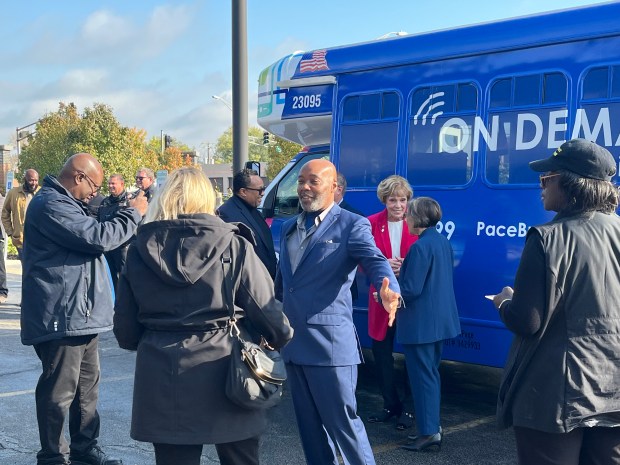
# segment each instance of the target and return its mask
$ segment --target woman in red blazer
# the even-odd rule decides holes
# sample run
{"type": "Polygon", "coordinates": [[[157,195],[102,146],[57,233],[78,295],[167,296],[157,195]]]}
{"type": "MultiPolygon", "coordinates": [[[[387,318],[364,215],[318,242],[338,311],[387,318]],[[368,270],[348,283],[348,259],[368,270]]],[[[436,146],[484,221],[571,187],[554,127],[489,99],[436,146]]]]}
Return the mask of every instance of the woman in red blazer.
{"type": "MultiPolygon", "coordinates": [[[[368,321],[369,334],[372,339],[372,349],[376,366],[376,372],[384,401],[383,410],[369,417],[368,422],[384,422],[393,417],[397,417],[396,428],[402,430],[413,426],[412,401],[406,375],[404,381],[404,400],[399,396],[395,380],[393,348],[396,326],[388,327],[388,314],[381,304],[377,302],[373,294],[377,290],[371,285],[369,290],[368,321]]],[[[413,195],[413,191],[407,180],[401,176],[393,175],[380,182],[377,189],[378,198],[387,208],[368,217],[371,224],[371,230],[377,246],[388,260],[397,278],[402,262],[412,244],[417,240],[418,236],[410,233],[404,220],[408,202],[413,195]]]]}

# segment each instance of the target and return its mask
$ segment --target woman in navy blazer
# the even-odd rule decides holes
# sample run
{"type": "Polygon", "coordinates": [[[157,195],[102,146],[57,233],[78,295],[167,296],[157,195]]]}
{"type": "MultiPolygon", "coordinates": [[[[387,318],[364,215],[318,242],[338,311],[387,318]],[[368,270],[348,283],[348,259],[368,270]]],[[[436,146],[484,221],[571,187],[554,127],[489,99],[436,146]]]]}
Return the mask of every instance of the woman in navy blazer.
{"type": "Polygon", "coordinates": [[[453,251],[447,238],[438,233],[435,227],[442,217],[441,208],[435,200],[427,197],[420,197],[409,201],[406,220],[411,233],[419,235],[419,239],[411,247],[401,267],[399,280],[405,305],[397,313],[397,340],[403,347],[413,396],[418,436],[409,436],[414,442],[402,447],[407,450],[420,451],[430,448],[440,449],[442,436],[439,418],[440,410],[440,382],[439,367],[444,340],[455,337],[461,332],[453,286],[453,251]]]}

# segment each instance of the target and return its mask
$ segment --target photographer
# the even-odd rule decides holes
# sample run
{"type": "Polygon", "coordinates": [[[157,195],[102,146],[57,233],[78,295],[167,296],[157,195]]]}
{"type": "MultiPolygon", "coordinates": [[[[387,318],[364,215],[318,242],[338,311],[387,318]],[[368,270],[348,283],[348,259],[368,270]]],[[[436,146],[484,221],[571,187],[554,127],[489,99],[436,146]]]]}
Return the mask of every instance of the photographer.
{"type": "MultiPolygon", "coordinates": [[[[125,189],[125,182],[123,176],[119,174],[114,174],[109,177],[108,184],[110,195],[104,198],[98,208],[98,218],[100,222],[108,221],[116,217],[117,213],[120,209],[128,206],[128,198],[125,189]]],[[[130,241],[119,247],[104,254],[109,266],[115,291],[116,290],[118,279],[126,260],[127,251],[130,241]]]]}

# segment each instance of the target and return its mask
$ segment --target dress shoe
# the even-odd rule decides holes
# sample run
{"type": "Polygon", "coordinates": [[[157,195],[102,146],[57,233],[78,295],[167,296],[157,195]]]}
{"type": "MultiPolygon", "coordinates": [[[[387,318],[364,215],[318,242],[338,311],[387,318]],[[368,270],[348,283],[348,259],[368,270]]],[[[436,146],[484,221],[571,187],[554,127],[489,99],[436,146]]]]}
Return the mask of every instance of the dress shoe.
{"type": "Polygon", "coordinates": [[[385,408],[380,411],[368,417],[368,422],[372,423],[379,422],[385,422],[391,418],[399,416],[400,412],[398,411],[387,409],[385,408]]]}
{"type": "Polygon", "coordinates": [[[396,429],[401,431],[410,428],[414,425],[414,416],[412,413],[403,411],[396,421],[396,429]]]}
{"type": "MultiPolygon", "coordinates": [[[[418,436],[417,434],[415,435],[408,435],[408,437],[407,438],[412,441],[413,441],[417,440],[418,436]]],[[[440,433],[443,437],[443,430],[440,424],[439,429],[439,435],[440,433]]]]}
{"type": "Polygon", "coordinates": [[[71,453],[69,458],[71,465],[122,465],[122,459],[110,458],[104,453],[100,447],[96,445],[91,449],[88,452],[79,454],[75,453],[71,453]]]}
{"type": "Polygon", "coordinates": [[[439,451],[441,447],[442,437],[442,433],[437,433],[427,436],[420,436],[410,444],[402,446],[400,447],[406,450],[420,452],[428,450],[434,450],[439,451]]]}

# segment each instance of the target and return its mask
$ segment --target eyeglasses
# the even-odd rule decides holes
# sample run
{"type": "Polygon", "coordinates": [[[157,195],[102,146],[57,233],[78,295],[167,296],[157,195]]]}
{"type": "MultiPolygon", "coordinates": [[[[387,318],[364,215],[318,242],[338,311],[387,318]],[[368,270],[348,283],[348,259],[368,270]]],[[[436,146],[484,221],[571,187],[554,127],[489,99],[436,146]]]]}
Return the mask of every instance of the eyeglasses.
{"type": "Polygon", "coordinates": [[[542,188],[546,188],[548,183],[548,181],[549,179],[560,175],[560,173],[556,173],[552,174],[546,175],[541,175],[539,176],[540,184],[542,188]]]}
{"type": "Polygon", "coordinates": [[[259,192],[259,194],[263,194],[265,192],[266,188],[267,187],[255,188],[245,187],[244,189],[255,191],[259,192]]]}
{"type": "Polygon", "coordinates": [[[97,185],[85,172],[77,170],[76,172],[80,175],[84,177],[87,181],[92,190],[92,195],[97,194],[100,190],[102,186],[101,185],[97,185]]]}
{"type": "Polygon", "coordinates": [[[137,181],[142,181],[142,180],[147,178],[147,176],[136,176],[135,179],[137,181]]]}

